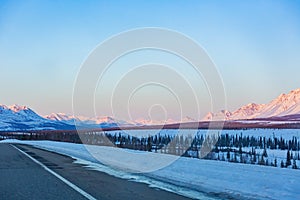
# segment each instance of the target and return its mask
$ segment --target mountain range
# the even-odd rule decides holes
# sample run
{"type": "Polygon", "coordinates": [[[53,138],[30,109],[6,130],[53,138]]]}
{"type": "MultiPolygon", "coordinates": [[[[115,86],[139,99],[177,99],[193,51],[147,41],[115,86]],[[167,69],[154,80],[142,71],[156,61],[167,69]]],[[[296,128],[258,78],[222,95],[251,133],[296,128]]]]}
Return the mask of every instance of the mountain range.
{"type": "Polygon", "coordinates": [[[49,120],[54,121],[63,122],[70,125],[74,125],[75,124],[81,126],[94,126],[95,128],[99,127],[104,128],[114,127],[121,126],[134,126],[135,124],[122,120],[118,120],[108,116],[101,116],[92,118],[90,117],[80,116],[76,116],[68,115],[64,113],[52,113],[52,114],[44,116],[44,118],[49,120]]]}
{"type": "Polygon", "coordinates": [[[251,103],[241,107],[236,110],[232,112],[225,110],[223,110],[217,113],[209,113],[201,120],[207,121],[223,119],[228,120],[234,120],[257,119],[274,119],[274,118],[278,119],[282,118],[283,119],[298,120],[300,113],[300,89],[295,89],[297,90],[293,90],[287,94],[282,94],[273,100],[266,104],[259,104],[251,103]]]}
{"type": "Polygon", "coordinates": [[[251,120],[280,121],[284,123],[288,121],[300,121],[300,89],[296,89],[286,94],[282,94],[273,100],[266,104],[259,104],[251,103],[241,107],[234,111],[222,110],[217,113],[209,113],[201,120],[196,120],[187,116],[180,121],[170,119],[165,121],[155,121],[142,119],[131,122],[116,119],[106,116],[93,118],[78,116],[73,116],[62,113],[53,113],[43,117],[39,115],[27,106],[11,105],[13,106],[0,105],[0,131],[11,131],[34,130],[72,130],[76,128],[101,128],[124,127],[140,126],[162,124],[171,124],[202,121],[216,121],[222,119],[228,121],[239,121],[247,123],[251,120]]]}

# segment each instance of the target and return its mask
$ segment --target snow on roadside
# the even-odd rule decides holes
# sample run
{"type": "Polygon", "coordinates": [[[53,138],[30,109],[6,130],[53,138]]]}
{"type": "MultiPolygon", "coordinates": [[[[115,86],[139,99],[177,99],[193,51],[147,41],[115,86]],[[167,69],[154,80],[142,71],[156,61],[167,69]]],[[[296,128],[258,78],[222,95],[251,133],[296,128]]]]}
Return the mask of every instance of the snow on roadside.
{"type": "MultiPolygon", "coordinates": [[[[179,193],[187,195],[191,197],[203,199],[203,195],[199,197],[202,193],[192,192],[192,190],[197,191],[209,194],[217,194],[222,197],[265,199],[297,199],[300,195],[300,170],[284,169],[280,168],[224,162],[218,161],[187,158],[182,157],[164,168],[149,173],[139,174],[122,173],[122,172],[97,163],[95,158],[89,154],[84,145],[60,142],[46,141],[28,141],[4,140],[3,142],[30,144],[42,148],[70,156],[78,159],[78,161],[86,164],[90,167],[119,177],[147,183],[153,186],[160,187],[164,187],[172,191],[175,188],[169,188],[171,187],[151,179],[151,177],[164,182],[186,187],[191,189],[191,190],[175,189],[179,193]]],[[[168,159],[173,155],[169,155],[147,152],[143,152],[141,157],[141,152],[137,151],[126,158],[126,162],[134,162],[148,163],[146,154],[161,160],[168,159]]],[[[122,163],[122,157],[119,155],[120,151],[114,151],[112,147],[92,146],[102,155],[109,155],[113,159],[121,159],[117,161],[122,163]]]]}

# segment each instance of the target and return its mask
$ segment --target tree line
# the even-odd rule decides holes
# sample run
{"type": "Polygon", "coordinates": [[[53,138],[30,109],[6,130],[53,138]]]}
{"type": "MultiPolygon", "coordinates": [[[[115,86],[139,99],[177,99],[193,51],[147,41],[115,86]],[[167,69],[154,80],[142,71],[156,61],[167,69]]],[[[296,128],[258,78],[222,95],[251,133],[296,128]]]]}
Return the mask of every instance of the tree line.
{"type": "Polygon", "coordinates": [[[295,137],[287,139],[273,135],[273,137],[265,137],[261,136],[257,137],[240,134],[205,135],[199,133],[194,136],[181,134],[175,135],[157,134],[157,135],[142,137],[136,137],[123,133],[122,131],[113,133],[109,132],[87,131],[75,132],[77,131],[39,131],[41,132],[11,133],[2,133],[0,138],[7,138],[23,140],[47,140],[77,143],[81,143],[93,145],[112,146],[116,146],[120,148],[126,148],[136,150],[170,154],[181,156],[215,160],[251,164],[265,165],[277,167],[290,167],[294,169],[298,169],[296,160],[300,160],[300,156],[299,152],[300,148],[300,141],[295,137]],[[271,158],[267,155],[269,150],[283,150],[287,151],[285,158],[281,158],[280,164],[277,158],[271,158]]]}

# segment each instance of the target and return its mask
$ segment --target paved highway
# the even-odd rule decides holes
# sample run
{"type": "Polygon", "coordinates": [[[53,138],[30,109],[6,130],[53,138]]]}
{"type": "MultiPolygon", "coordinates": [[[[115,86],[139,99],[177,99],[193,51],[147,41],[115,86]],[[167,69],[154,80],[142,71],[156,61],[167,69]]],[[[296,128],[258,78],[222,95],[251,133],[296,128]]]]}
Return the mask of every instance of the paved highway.
{"type": "Polygon", "coordinates": [[[148,187],[146,184],[138,183],[117,178],[98,171],[90,170],[79,164],[75,164],[72,158],[51,152],[23,145],[0,144],[0,199],[14,199],[12,200],[25,199],[31,200],[38,199],[60,199],[64,200],[75,199],[95,199],[108,200],[115,199],[141,199],[145,200],[160,199],[170,199],[174,200],[185,199],[189,199],[182,196],[172,193],[148,187]]]}

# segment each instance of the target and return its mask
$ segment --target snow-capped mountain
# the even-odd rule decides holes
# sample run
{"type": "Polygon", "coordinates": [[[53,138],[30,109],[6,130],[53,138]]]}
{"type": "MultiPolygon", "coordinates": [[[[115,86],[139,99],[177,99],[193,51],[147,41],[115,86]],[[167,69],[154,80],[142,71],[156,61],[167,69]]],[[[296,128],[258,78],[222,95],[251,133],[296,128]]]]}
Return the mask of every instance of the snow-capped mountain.
{"type": "Polygon", "coordinates": [[[47,130],[64,129],[68,129],[72,128],[72,127],[66,124],[60,122],[56,123],[50,120],[44,118],[35,113],[35,112],[26,106],[20,106],[16,105],[8,106],[4,105],[0,105],[0,131],[12,131],[33,130],[47,130]]]}
{"type": "Polygon", "coordinates": [[[254,115],[261,112],[265,105],[266,104],[259,104],[252,103],[245,105],[233,112],[229,118],[234,119],[244,119],[253,118],[254,115]]]}
{"type": "Polygon", "coordinates": [[[95,124],[94,121],[90,122],[89,123],[89,118],[79,117],[74,117],[73,115],[69,115],[64,113],[52,113],[52,114],[44,116],[44,118],[53,121],[62,122],[70,125],[74,125],[76,121],[76,124],[78,124],[82,122],[84,122],[88,124],[95,124]]]}
{"type": "Polygon", "coordinates": [[[222,111],[218,113],[208,113],[203,119],[203,121],[217,120],[221,119],[230,120],[251,119],[266,118],[276,117],[291,116],[299,116],[300,112],[300,89],[295,89],[297,90],[293,90],[287,94],[282,94],[267,104],[258,104],[252,103],[245,105],[233,112],[226,111],[222,111]]]}
{"type": "Polygon", "coordinates": [[[32,123],[30,124],[41,123],[45,121],[45,119],[40,116],[34,112],[34,111],[29,108],[25,106],[21,106],[15,105],[10,106],[0,105],[0,120],[2,124],[5,123],[19,123],[26,122],[27,124],[32,123]]]}
{"type": "Polygon", "coordinates": [[[100,126],[104,128],[106,127],[121,126],[125,127],[123,126],[134,126],[135,124],[128,122],[124,120],[121,120],[117,119],[107,116],[99,116],[101,117],[97,117],[94,119],[96,123],[100,125],[100,126]]]}
{"type": "Polygon", "coordinates": [[[72,130],[76,128],[107,128],[123,126],[130,126],[134,125],[122,120],[117,120],[111,117],[100,117],[92,118],[80,116],[76,117],[62,113],[53,113],[49,115],[43,117],[39,115],[27,106],[23,106],[13,105],[12,106],[0,105],[0,131],[13,131],[36,130],[72,130]]]}
{"type": "Polygon", "coordinates": [[[296,89],[287,94],[282,94],[268,104],[265,105],[261,111],[254,116],[256,118],[262,118],[278,116],[282,116],[300,114],[300,89],[296,89]]]}
{"type": "Polygon", "coordinates": [[[58,121],[65,121],[74,120],[74,117],[66,114],[64,113],[52,113],[52,114],[44,116],[44,118],[51,120],[58,121]]]}
{"type": "Polygon", "coordinates": [[[231,115],[233,114],[230,111],[226,110],[221,110],[220,112],[216,113],[209,112],[202,120],[203,121],[221,120],[229,120],[231,115]]]}
{"type": "Polygon", "coordinates": [[[6,121],[10,120],[15,121],[28,121],[38,120],[42,120],[44,119],[29,108],[25,106],[21,106],[15,105],[10,106],[0,105],[0,117],[1,121],[6,121]]]}
{"type": "Polygon", "coordinates": [[[77,116],[70,115],[63,113],[52,113],[52,114],[44,116],[44,118],[54,121],[57,121],[72,125],[93,127],[96,128],[106,128],[110,127],[127,126],[132,126],[133,124],[123,120],[118,120],[108,116],[100,116],[92,118],[93,117],[77,116]]]}
{"type": "Polygon", "coordinates": [[[108,116],[100,116],[92,118],[93,117],[75,116],[77,117],[63,113],[52,113],[52,114],[44,116],[44,118],[56,121],[60,121],[68,124],[72,124],[76,123],[76,125],[94,125],[96,124],[103,128],[120,126],[124,127],[133,126],[154,125],[173,124],[178,123],[191,122],[195,122],[198,121],[194,119],[188,116],[187,116],[180,120],[175,120],[171,119],[163,120],[139,119],[127,121],[123,120],[116,119],[112,117],[108,116]]]}

